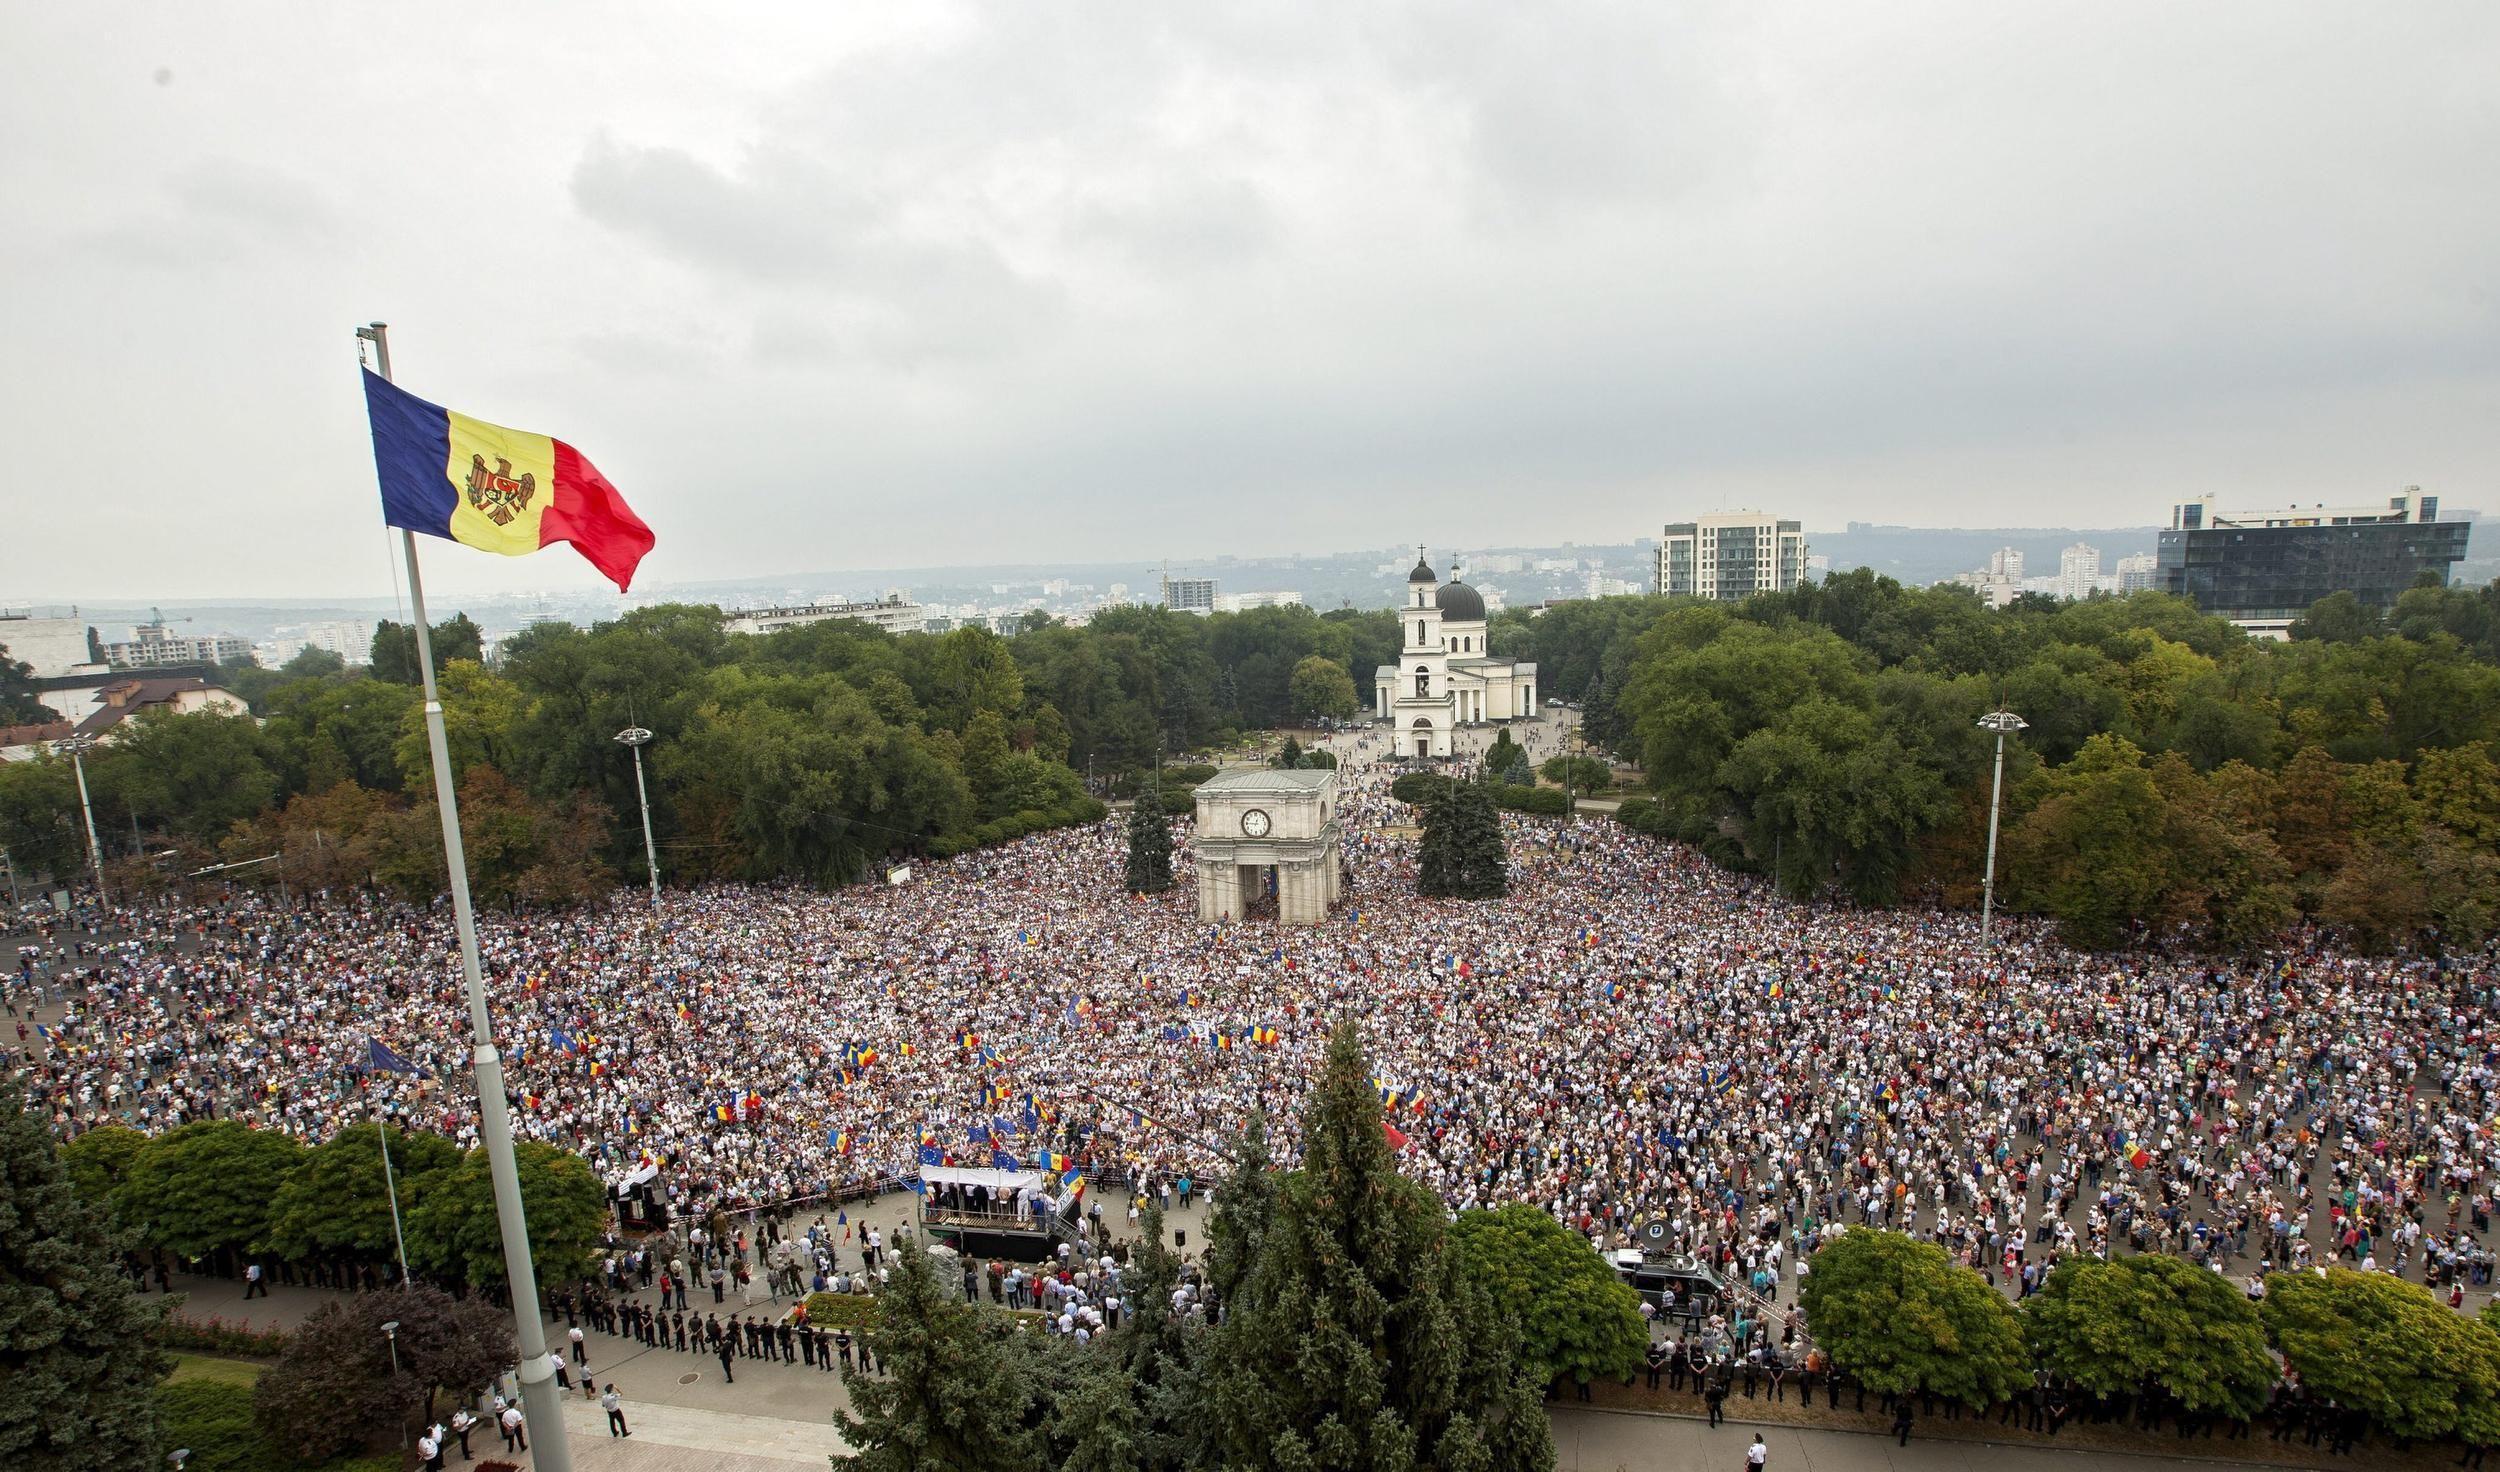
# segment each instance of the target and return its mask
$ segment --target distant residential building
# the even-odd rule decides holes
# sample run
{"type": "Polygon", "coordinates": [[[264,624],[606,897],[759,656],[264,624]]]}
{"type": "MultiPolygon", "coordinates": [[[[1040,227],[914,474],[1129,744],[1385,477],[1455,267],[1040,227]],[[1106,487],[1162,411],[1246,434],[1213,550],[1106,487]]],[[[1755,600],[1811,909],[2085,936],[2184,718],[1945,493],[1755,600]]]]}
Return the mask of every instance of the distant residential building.
{"type": "Polygon", "coordinates": [[[2024,576],[2025,554],[2017,549],[2005,546],[1991,553],[1987,566],[1943,580],[1945,584],[1972,588],[1992,608],[2004,608],[2026,590],[2024,576]]]}
{"type": "Polygon", "coordinates": [[[59,676],[103,663],[102,653],[91,629],[78,617],[38,617],[31,614],[0,611],[0,648],[5,648],[9,660],[29,665],[37,678],[59,676]]]}
{"type": "Polygon", "coordinates": [[[2471,528],[2466,520],[2439,520],[2439,498],[2412,487],[2377,504],[2225,510],[2211,498],[2175,505],[2170,527],[2158,534],[2156,585],[2256,633],[2279,637],[2318,600],[2337,592],[2349,592],[2366,607],[2385,610],[2424,572],[2434,572],[2444,585],[2450,567],[2464,557],[2471,528]]]}
{"type": "Polygon", "coordinates": [[[2150,590],[2157,586],[2157,558],[2155,553],[2137,553],[2122,557],[2114,564],[2118,592],[2123,595],[2150,590]]]}
{"type": "Polygon", "coordinates": [[[839,619],[861,621],[897,635],[924,632],[926,620],[923,608],[898,589],[872,602],[837,602],[731,611],[724,616],[723,630],[736,634],[763,634],[839,619]]]}
{"type": "Polygon", "coordinates": [[[1725,600],[1743,599],[1756,593],[1794,590],[1802,580],[1807,549],[1800,521],[1777,519],[1757,510],[1716,513],[1693,521],[1665,525],[1658,552],[1656,588],[1662,593],[1725,600]]]}
{"type": "Polygon", "coordinates": [[[1215,609],[1217,582],[1212,578],[1173,578],[1167,575],[1160,579],[1161,606],[1170,610],[1202,614],[1212,613],[1215,609]]]}
{"type": "Polygon", "coordinates": [[[125,722],[153,710],[174,714],[214,713],[233,716],[249,716],[249,706],[242,698],[198,675],[166,676],[110,675],[87,682],[57,680],[37,691],[38,698],[67,719],[38,726],[8,728],[0,737],[0,760],[24,760],[37,756],[46,744],[73,736],[109,741],[116,738],[125,722]]]}
{"type": "Polygon", "coordinates": [[[142,669],[239,662],[253,657],[251,641],[236,636],[222,634],[195,636],[174,634],[160,614],[156,621],[135,625],[133,639],[104,644],[105,661],[115,669],[142,669]]]}
{"type": "Polygon", "coordinates": [[[72,722],[64,721],[0,727],[0,763],[32,760],[42,755],[53,743],[69,738],[76,730],[72,722]]]}
{"type": "Polygon", "coordinates": [[[1213,611],[1226,612],[1239,612],[1257,608],[1299,606],[1304,602],[1300,591],[1274,591],[1216,595],[1213,600],[1213,611]]]}
{"type": "Polygon", "coordinates": [[[1477,574],[1492,573],[1520,573],[1530,570],[1530,559],[1520,554],[1477,554],[1468,559],[1469,568],[1477,574]]]}
{"type": "Polygon", "coordinates": [[[2069,600],[2079,601],[2089,597],[2098,584],[2101,574],[2101,552],[2088,544],[2079,543],[2061,550],[2056,595],[2069,600]]]}
{"type": "Polygon", "coordinates": [[[1631,594],[1641,591],[1637,585],[1628,580],[1608,576],[1599,571],[1591,571],[1585,575],[1583,584],[1585,596],[1589,598],[1598,598],[1631,594]]]}

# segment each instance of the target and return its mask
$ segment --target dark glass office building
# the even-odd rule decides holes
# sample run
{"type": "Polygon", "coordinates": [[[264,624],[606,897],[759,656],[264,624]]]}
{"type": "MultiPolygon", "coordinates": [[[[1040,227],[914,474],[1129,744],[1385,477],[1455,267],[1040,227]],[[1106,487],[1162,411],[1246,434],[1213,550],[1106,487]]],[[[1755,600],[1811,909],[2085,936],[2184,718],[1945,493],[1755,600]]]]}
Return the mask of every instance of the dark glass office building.
{"type": "Polygon", "coordinates": [[[2210,500],[2175,506],[2171,528],[2158,534],[2155,587],[2191,599],[2200,610],[2223,616],[2257,631],[2278,633],[2317,601],[2337,591],[2350,592],[2366,606],[2386,610],[2423,571],[2436,571],[2444,583],[2450,566],[2464,558],[2471,523],[2437,520],[2438,498],[2412,490],[2380,506],[2283,508],[2254,512],[2218,513],[2210,500]]]}

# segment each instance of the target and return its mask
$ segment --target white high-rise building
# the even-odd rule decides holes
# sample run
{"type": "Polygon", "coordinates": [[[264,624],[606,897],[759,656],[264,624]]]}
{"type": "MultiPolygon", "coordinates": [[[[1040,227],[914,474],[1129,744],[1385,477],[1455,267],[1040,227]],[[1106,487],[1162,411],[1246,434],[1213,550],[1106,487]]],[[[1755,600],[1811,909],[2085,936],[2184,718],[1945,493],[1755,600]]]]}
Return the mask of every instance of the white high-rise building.
{"type": "Polygon", "coordinates": [[[1660,593],[1723,600],[1743,599],[1756,593],[1794,590],[1802,580],[1807,549],[1800,521],[1777,519],[1757,510],[1716,513],[1690,522],[1665,525],[1657,556],[1657,588],[1660,593]]]}
{"type": "Polygon", "coordinates": [[[2090,596],[2101,576],[2101,555],[2098,549],[2087,544],[2079,543],[2064,549],[2060,555],[2060,566],[2056,588],[2057,597],[2078,601],[2090,596]]]}
{"type": "Polygon", "coordinates": [[[2151,590],[2157,585],[2158,554],[2147,552],[2120,557],[2115,566],[2118,590],[2122,595],[2151,590]]]}

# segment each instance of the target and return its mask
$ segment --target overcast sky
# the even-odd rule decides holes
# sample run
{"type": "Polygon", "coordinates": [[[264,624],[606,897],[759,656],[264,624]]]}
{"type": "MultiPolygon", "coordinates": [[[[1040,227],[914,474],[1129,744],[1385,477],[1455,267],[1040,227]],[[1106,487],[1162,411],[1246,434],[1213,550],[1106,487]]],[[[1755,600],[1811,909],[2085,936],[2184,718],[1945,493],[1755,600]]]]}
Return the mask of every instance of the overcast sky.
{"type": "MultiPolygon", "coordinates": [[[[1353,547],[1628,540],[1701,510],[1760,504],[1818,525],[2152,524],[2176,498],[2373,499],[2415,482],[2459,506],[2500,507],[2500,4],[2144,4],[1237,4],[788,5],[116,3],[12,4],[0,22],[0,605],[36,598],[371,595],[391,587],[350,331],[385,318],[403,385],[466,413],[567,438],[600,466],[658,531],[645,582],[824,569],[1353,547]]],[[[447,592],[596,586],[597,573],[563,550],[509,561],[438,544],[427,576],[447,592]]]]}

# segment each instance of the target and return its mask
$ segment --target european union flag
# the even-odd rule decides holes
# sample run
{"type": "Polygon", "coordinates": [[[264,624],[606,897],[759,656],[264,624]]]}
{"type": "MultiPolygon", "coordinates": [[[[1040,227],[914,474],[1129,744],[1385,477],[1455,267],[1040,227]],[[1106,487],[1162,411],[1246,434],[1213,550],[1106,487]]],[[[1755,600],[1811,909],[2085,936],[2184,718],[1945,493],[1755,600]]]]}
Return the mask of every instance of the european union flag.
{"type": "Polygon", "coordinates": [[[562,1029],[551,1029],[549,1036],[550,1046],[563,1051],[574,1051],[578,1045],[562,1029]]]}
{"type": "Polygon", "coordinates": [[[992,1162],[994,1168],[1003,1171],[1016,1171],[1022,1169],[1015,1156],[1002,1149],[994,1151],[992,1162]]]}
{"type": "Polygon", "coordinates": [[[1033,1133],[1038,1131],[1041,1125],[1041,1120],[1039,1115],[1028,1101],[1022,1113],[1022,1127],[1025,1133],[1033,1133]]]}
{"type": "Polygon", "coordinates": [[[988,1143],[992,1140],[989,1127],[986,1123],[975,1123],[969,1127],[967,1134],[969,1144],[988,1143]]]}
{"type": "Polygon", "coordinates": [[[919,1162],[925,1166],[934,1166],[941,1165],[944,1159],[942,1149],[932,1144],[924,1144],[919,1148],[918,1155],[919,1162]]]}
{"type": "Polygon", "coordinates": [[[367,1066],[371,1069],[424,1077],[426,1073],[375,1039],[369,1038],[369,1053],[367,1066]]]}

